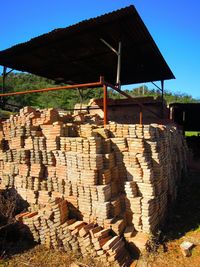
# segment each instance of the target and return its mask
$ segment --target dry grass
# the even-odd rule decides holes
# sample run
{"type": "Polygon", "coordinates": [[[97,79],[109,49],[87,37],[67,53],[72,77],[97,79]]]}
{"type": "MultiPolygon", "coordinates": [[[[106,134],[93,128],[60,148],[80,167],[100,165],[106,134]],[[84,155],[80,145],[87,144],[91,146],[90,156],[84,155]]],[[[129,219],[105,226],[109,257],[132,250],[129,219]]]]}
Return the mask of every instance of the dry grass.
{"type": "Polygon", "coordinates": [[[63,251],[47,249],[47,248],[41,245],[38,245],[23,254],[16,255],[10,259],[6,260],[1,260],[0,263],[0,267],[8,266],[11,267],[27,267],[25,266],[34,267],[67,267],[74,263],[80,264],[80,266],[87,267],[103,267],[102,263],[90,257],[82,259],[77,255],[72,253],[68,253],[63,251]]]}
{"type": "Polygon", "coordinates": [[[146,266],[151,267],[199,267],[200,265],[200,246],[196,245],[192,250],[192,256],[188,257],[184,257],[181,252],[180,248],[180,244],[185,240],[190,240],[189,236],[193,237],[197,234],[193,233],[189,233],[191,234],[188,234],[183,238],[178,239],[167,243],[167,251],[163,251],[162,247],[161,246],[157,252],[158,253],[147,254],[142,256],[138,262],[136,267],[142,267],[146,266]]]}

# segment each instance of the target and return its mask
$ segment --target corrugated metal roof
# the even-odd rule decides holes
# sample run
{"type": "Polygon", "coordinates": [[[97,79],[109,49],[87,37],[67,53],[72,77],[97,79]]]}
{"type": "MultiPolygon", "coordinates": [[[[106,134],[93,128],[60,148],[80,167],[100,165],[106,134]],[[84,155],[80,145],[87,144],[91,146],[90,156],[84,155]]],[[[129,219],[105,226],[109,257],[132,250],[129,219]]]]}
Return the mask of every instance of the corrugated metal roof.
{"type": "Polygon", "coordinates": [[[77,24],[64,28],[54,30],[48,33],[32,39],[28,42],[22,43],[0,52],[0,65],[6,66],[18,70],[28,72],[51,79],[64,82],[71,81],[75,83],[94,82],[98,81],[100,75],[105,77],[107,81],[114,84],[116,79],[117,56],[100,40],[101,38],[105,40],[117,50],[119,41],[123,42],[122,43],[121,84],[128,84],[170,79],[175,78],[139,15],[134,6],[131,6],[88,20],[83,21],[77,24]]]}

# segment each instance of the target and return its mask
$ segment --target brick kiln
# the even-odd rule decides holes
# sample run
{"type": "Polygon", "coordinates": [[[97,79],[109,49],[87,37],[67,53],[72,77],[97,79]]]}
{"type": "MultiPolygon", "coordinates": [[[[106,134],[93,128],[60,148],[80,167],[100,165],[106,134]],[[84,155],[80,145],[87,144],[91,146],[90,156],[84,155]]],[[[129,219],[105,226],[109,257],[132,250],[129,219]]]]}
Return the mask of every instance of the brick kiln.
{"type": "Polygon", "coordinates": [[[30,204],[30,211],[16,217],[28,226],[36,241],[51,247],[63,246],[67,250],[76,250],[83,254],[90,254],[94,256],[101,256],[103,263],[115,262],[121,266],[130,262],[130,257],[125,245],[124,238],[130,242],[134,240],[136,233],[154,233],[164,221],[168,205],[176,198],[177,188],[182,175],[186,172],[186,144],[182,135],[174,125],[160,125],[156,124],[142,125],[109,123],[106,128],[93,124],[77,122],[74,117],[66,116],[60,117],[58,111],[54,109],[36,110],[30,107],[24,107],[20,112],[2,123],[0,133],[1,144],[0,157],[0,166],[1,188],[14,187],[22,198],[30,204]]]}

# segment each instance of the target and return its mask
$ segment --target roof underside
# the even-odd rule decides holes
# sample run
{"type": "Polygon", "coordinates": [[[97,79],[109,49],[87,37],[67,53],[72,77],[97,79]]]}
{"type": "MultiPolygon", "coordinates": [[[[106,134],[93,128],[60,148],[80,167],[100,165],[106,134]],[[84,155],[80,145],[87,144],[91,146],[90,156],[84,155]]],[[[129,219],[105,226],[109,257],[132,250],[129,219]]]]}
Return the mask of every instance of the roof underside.
{"type": "Polygon", "coordinates": [[[28,42],[17,45],[0,52],[0,65],[14,69],[28,72],[60,82],[73,83],[77,83],[94,82],[98,81],[100,76],[104,76],[108,82],[115,84],[116,80],[117,55],[106,46],[100,39],[103,39],[118,51],[118,43],[122,41],[121,72],[121,85],[169,79],[175,78],[173,74],[168,66],[151,36],[136,10],[134,6],[129,7],[92,19],[84,21],[69,27],[55,30],[51,32],[32,39],[28,42]]]}

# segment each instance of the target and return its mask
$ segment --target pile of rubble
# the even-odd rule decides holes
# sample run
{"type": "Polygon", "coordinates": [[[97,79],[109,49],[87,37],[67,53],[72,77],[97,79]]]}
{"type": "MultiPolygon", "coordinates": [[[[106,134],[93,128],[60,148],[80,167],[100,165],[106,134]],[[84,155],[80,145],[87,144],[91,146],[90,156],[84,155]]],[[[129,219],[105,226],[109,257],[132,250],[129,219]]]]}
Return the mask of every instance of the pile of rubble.
{"type": "MultiPolygon", "coordinates": [[[[106,129],[95,124],[82,123],[67,116],[61,117],[55,109],[37,110],[30,107],[21,109],[19,115],[12,116],[1,125],[0,134],[0,166],[1,188],[14,187],[24,200],[29,203],[31,212],[47,208],[49,202],[58,198],[70,204],[70,218],[76,218],[86,225],[97,225],[106,229],[111,229],[117,235],[124,235],[130,238],[137,232],[153,233],[165,219],[168,203],[173,201],[176,197],[177,189],[180,179],[186,171],[186,154],[187,150],[184,138],[175,126],[154,124],[148,125],[125,125],[113,123],[108,124],[106,129]]],[[[61,227],[60,230],[63,236],[66,231],[61,227]]],[[[33,216],[33,221],[41,215],[33,216]]],[[[37,224],[37,222],[34,227],[38,233],[37,224]]],[[[53,220],[51,224],[58,225],[53,220]]]]}

